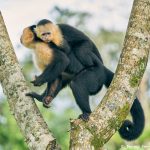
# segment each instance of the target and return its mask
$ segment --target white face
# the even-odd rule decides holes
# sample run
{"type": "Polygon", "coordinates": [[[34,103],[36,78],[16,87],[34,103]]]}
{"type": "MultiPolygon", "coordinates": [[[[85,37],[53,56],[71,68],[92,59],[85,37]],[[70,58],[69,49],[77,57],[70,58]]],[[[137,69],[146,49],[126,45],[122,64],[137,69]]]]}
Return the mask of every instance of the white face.
{"type": "Polygon", "coordinates": [[[38,37],[45,42],[51,42],[53,39],[54,25],[51,23],[46,23],[48,24],[37,26],[35,29],[35,33],[36,31],[37,37],[38,37]]]}
{"type": "Polygon", "coordinates": [[[41,39],[46,42],[50,42],[51,40],[50,35],[51,37],[50,33],[51,34],[50,32],[43,32],[45,33],[41,33],[41,39]]]}

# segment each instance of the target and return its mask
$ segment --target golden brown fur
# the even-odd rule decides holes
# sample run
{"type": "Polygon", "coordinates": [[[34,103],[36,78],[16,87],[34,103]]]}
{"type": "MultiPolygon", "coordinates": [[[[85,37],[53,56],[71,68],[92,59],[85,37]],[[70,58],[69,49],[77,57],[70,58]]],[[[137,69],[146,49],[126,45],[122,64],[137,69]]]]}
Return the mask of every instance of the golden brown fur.
{"type": "Polygon", "coordinates": [[[61,46],[61,45],[63,41],[63,37],[61,32],[58,26],[54,24],[50,23],[48,23],[44,25],[40,25],[36,27],[35,31],[38,37],[41,38],[42,37],[42,33],[49,31],[51,32],[50,36],[48,37],[49,41],[51,41],[57,45],[57,46],[61,46]]]}
{"type": "Polygon", "coordinates": [[[30,48],[34,48],[33,39],[34,41],[34,35],[32,31],[28,28],[28,27],[24,29],[23,32],[23,33],[20,40],[21,40],[21,42],[25,47],[30,48]]]}
{"type": "Polygon", "coordinates": [[[21,37],[21,41],[24,46],[28,48],[35,50],[33,51],[35,55],[35,59],[34,61],[40,70],[43,71],[46,67],[49,63],[50,64],[53,58],[53,50],[49,48],[51,47],[47,46],[49,45],[43,42],[35,42],[34,39],[34,35],[32,31],[31,32],[30,28],[25,28],[23,31],[23,33],[21,37]]]}
{"type": "Polygon", "coordinates": [[[37,42],[39,43],[36,43],[34,51],[35,55],[35,59],[36,63],[39,68],[39,69],[43,71],[46,67],[46,66],[52,62],[53,56],[53,50],[48,47],[48,45],[42,42],[37,42]]]}

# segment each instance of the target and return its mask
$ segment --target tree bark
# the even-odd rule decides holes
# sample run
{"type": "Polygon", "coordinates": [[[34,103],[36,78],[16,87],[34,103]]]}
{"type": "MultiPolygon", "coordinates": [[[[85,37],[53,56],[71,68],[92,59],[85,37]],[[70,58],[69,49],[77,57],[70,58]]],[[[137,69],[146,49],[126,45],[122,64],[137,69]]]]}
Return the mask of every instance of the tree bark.
{"type": "Polygon", "coordinates": [[[7,31],[0,11],[0,81],[2,85],[4,93],[8,96],[7,97],[10,108],[10,110],[14,116],[21,131],[24,137],[29,148],[33,150],[44,150],[49,149],[53,150],[58,148],[57,147],[56,140],[55,139],[49,131],[47,126],[42,117],[34,101],[30,98],[24,95],[30,91],[27,85],[21,70],[21,68],[19,65],[15,54],[10,40],[7,31]]]}
{"type": "MultiPolygon", "coordinates": [[[[102,101],[93,113],[92,113],[88,122],[84,122],[80,120],[71,121],[71,126],[70,149],[74,150],[83,149],[81,150],[101,149],[102,147],[120,127],[122,123],[125,119],[128,114],[140,82],[146,67],[150,46],[149,32],[150,30],[150,0],[135,0],[133,6],[125,39],[122,53],[119,62],[116,73],[111,85],[108,90],[102,101]]],[[[19,126],[22,133],[23,134],[30,149],[34,149],[38,150],[45,149],[58,149],[55,138],[51,135],[46,124],[43,119],[38,109],[32,99],[25,96],[25,93],[29,92],[29,88],[27,86],[19,65],[17,60],[4,23],[3,19],[0,12],[0,81],[2,85],[4,92],[7,96],[10,109],[16,120],[19,126]]]]}
{"type": "Polygon", "coordinates": [[[71,121],[71,126],[70,145],[70,149],[74,150],[78,149],[85,150],[89,150],[93,149],[97,150],[102,148],[102,147],[112,136],[120,127],[122,123],[125,119],[128,114],[133,102],[135,95],[144,72],[147,64],[149,51],[150,47],[150,38],[149,40],[150,32],[150,0],[134,0],[133,6],[126,34],[122,52],[116,72],[115,76],[106,94],[101,102],[94,112],[92,113],[88,122],[86,123],[80,120],[71,121]]]}

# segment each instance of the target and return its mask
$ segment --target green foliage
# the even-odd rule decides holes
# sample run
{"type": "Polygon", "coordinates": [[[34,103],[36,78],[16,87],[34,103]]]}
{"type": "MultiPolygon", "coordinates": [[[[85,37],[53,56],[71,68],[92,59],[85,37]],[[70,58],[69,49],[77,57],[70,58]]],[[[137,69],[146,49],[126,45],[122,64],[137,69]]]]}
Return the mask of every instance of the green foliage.
{"type": "MultiPolygon", "coordinates": [[[[43,108],[41,104],[37,103],[43,116],[47,123],[49,128],[52,132],[61,146],[62,150],[69,150],[69,132],[70,128],[69,121],[70,118],[77,118],[77,113],[78,111],[69,107],[66,109],[61,111],[53,109],[53,105],[50,109],[43,108]]],[[[8,105],[6,100],[0,103],[0,150],[26,150],[27,147],[21,134],[14,118],[10,113],[8,105]]],[[[109,31],[104,29],[101,29],[95,34],[88,32],[88,34],[94,41],[99,49],[105,63],[113,71],[118,62],[119,55],[121,51],[121,48],[124,36],[122,32],[113,31],[109,31]]],[[[71,11],[68,9],[64,9],[56,7],[51,12],[55,14],[56,22],[62,23],[67,23],[70,21],[70,17],[75,23],[75,26],[82,28],[85,31],[89,31],[85,27],[86,22],[89,18],[90,14],[86,12],[81,12],[71,11]]],[[[119,135],[115,134],[111,139],[105,146],[109,150],[119,150],[121,147],[121,150],[143,150],[142,148],[122,146],[122,145],[126,145],[119,135]]],[[[23,71],[25,76],[28,81],[32,80],[32,78],[36,73],[31,61],[31,56],[28,56],[23,64],[23,71]],[[34,74],[33,72],[34,69],[34,74]]],[[[145,130],[141,137],[135,142],[138,144],[145,144],[145,145],[149,142],[150,138],[150,127],[148,126],[145,130]]],[[[34,90],[40,92],[42,91],[41,87],[34,90]]],[[[60,96],[60,100],[64,100],[64,96],[60,96]]],[[[93,141],[93,144],[97,146],[97,141],[93,141]]]]}
{"type": "Polygon", "coordinates": [[[127,147],[123,147],[119,150],[143,150],[145,149],[137,146],[125,146],[127,147]]]}
{"type": "MultiPolygon", "coordinates": [[[[10,113],[8,105],[6,101],[7,100],[0,102],[0,150],[26,150],[27,148],[23,137],[21,134],[14,118],[10,113]]],[[[72,109],[67,109],[63,112],[61,113],[57,113],[53,111],[49,110],[45,108],[44,109],[42,105],[39,105],[40,110],[50,129],[56,138],[58,143],[61,145],[62,150],[67,150],[69,147],[69,130],[70,132],[69,119],[72,117],[77,117],[72,109]]]]}
{"type": "Polygon", "coordinates": [[[70,118],[75,118],[75,113],[72,109],[68,108],[69,109],[63,110],[65,111],[61,113],[57,113],[52,111],[45,111],[47,110],[41,107],[40,108],[40,109],[44,118],[48,124],[49,128],[52,132],[56,138],[59,145],[60,143],[62,150],[67,150],[69,147],[69,139],[70,123],[69,125],[70,118]]]}
{"type": "Polygon", "coordinates": [[[146,127],[142,135],[136,140],[132,142],[127,142],[121,139],[121,138],[117,132],[111,139],[104,147],[109,150],[148,150],[150,149],[149,143],[150,137],[150,127],[148,127],[150,126],[146,127]],[[147,146],[147,149],[146,148],[147,146]]]}
{"type": "Polygon", "coordinates": [[[13,116],[11,115],[9,110],[8,109],[8,104],[6,102],[6,100],[0,103],[0,111],[1,109],[0,114],[0,147],[5,150],[26,150],[27,148],[27,147],[20,132],[18,127],[17,126],[16,122],[13,116]]]}
{"type": "Polygon", "coordinates": [[[147,127],[146,127],[143,134],[139,137],[138,142],[140,145],[148,143],[150,140],[150,126],[149,128],[147,127]]]}

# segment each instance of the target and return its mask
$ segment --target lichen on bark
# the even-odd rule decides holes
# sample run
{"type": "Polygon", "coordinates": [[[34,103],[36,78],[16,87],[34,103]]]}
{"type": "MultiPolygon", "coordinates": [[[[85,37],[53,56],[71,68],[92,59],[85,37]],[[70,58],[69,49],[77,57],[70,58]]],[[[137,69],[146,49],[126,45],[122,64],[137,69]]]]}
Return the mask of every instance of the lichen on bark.
{"type": "Polygon", "coordinates": [[[144,58],[140,58],[140,59],[137,63],[139,69],[131,76],[130,81],[129,81],[131,86],[134,87],[138,86],[138,84],[142,77],[144,73],[147,63],[147,58],[143,57],[144,58]]]}
{"type": "MultiPolygon", "coordinates": [[[[150,41],[149,37],[150,33],[150,0],[134,0],[132,11],[125,39],[122,53],[119,62],[116,73],[113,80],[111,85],[107,92],[102,101],[99,105],[91,115],[88,122],[84,122],[80,120],[76,120],[71,122],[70,149],[74,150],[79,149],[84,149],[88,150],[95,149],[101,149],[102,147],[120,127],[129,112],[131,106],[136,93],[137,89],[146,67],[150,46],[150,41]]],[[[2,85],[4,92],[7,96],[9,105],[12,112],[23,134],[30,149],[34,149],[38,150],[45,149],[58,149],[55,138],[50,134],[48,128],[35,104],[31,99],[26,97],[25,94],[30,91],[27,86],[18,63],[6,30],[1,14],[0,15],[0,81],[2,85]]]]}

